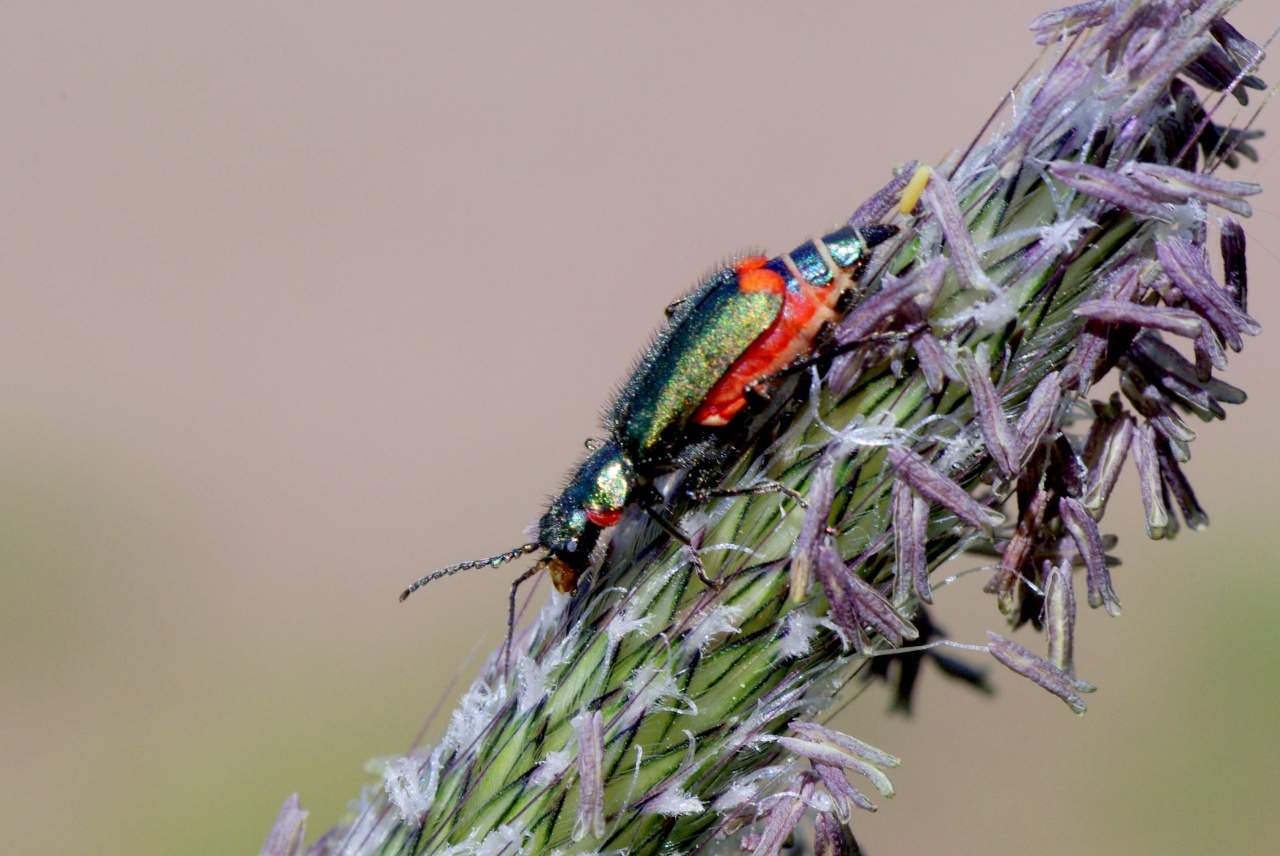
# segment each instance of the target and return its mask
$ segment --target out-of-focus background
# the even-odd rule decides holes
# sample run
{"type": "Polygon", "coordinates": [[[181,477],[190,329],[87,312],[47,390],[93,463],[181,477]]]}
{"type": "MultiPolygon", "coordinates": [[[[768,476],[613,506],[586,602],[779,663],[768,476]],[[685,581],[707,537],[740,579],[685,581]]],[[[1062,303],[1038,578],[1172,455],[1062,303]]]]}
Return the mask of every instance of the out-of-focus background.
{"type": "MultiPolygon", "coordinates": [[[[476,667],[464,659],[501,641],[509,570],[479,571],[436,584],[402,606],[395,595],[424,570],[512,547],[596,428],[596,414],[671,300],[715,261],[744,247],[783,251],[843,219],[902,162],[965,144],[1036,53],[1024,25],[1045,6],[1026,0],[957,4],[840,2],[808,4],[383,3],[6,3],[0,10],[0,835],[10,854],[254,854],[286,795],[299,791],[313,837],[331,825],[365,782],[365,759],[405,750],[437,702],[450,703],[476,667]]],[[[1262,162],[1236,174],[1271,186],[1249,223],[1253,312],[1267,329],[1225,374],[1253,398],[1202,433],[1189,469],[1214,526],[1160,545],[1146,542],[1131,472],[1103,528],[1120,534],[1122,619],[1084,614],[1077,657],[1082,676],[1101,685],[1083,719],[1028,683],[997,672],[994,701],[927,676],[913,721],[886,717],[887,695],[872,691],[842,715],[840,726],[904,758],[897,798],[855,822],[869,853],[1272,853],[1280,830],[1280,580],[1280,455],[1276,455],[1280,338],[1280,104],[1263,115],[1262,162]]],[[[975,642],[1001,622],[977,575],[942,593],[938,618],[958,637],[975,642]]],[[[1233,20],[1259,41],[1280,21],[1274,4],[1249,0],[1233,20]]]]}

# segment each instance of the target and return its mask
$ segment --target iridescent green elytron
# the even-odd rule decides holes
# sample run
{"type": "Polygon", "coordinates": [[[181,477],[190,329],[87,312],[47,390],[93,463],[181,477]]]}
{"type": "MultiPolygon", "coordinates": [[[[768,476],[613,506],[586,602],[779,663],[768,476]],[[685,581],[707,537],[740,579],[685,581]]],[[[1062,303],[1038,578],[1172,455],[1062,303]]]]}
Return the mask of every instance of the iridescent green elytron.
{"type": "Polygon", "coordinates": [[[783,294],[764,291],[743,294],[737,287],[738,273],[730,267],[717,271],[675,309],[669,321],[646,352],[608,416],[615,436],[630,453],[633,464],[643,470],[656,458],[670,458],[668,445],[661,442],[673,429],[681,429],[709,392],[745,350],[776,321],[785,301],[783,294]]]}

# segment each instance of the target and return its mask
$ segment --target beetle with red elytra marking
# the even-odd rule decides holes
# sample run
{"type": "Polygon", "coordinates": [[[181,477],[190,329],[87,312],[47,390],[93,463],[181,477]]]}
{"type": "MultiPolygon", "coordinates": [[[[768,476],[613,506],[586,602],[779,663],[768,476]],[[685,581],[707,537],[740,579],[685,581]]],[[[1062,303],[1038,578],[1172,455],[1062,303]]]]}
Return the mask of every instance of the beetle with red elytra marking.
{"type": "MultiPolygon", "coordinates": [[[[718,269],[668,309],[669,318],[620,390],[606,417],[609,438],[593,447],[539,521],[536,540],[499,555],[455,564],[422,577],[402,592],[401,601],[428,582],[467,569],[496,566],[542,549],[547,554],[513,583],[510,605],[513,620],[518,585],[546,567],[558,592],[572,593],[589,565],[602,531],[617,524],[627,506],[637,502],[671,536],[688,545],[688,538],[661,511],[662,499],[652,482],[664,474],[697,465],[716,447],[718,430],[730,425],[748,403],[747,393],[812,355],[823,326],[838,320],[846,298],[854,288],[875,247],[897,234],[896,226],[870,225],[857,228],[845,226],[774,259],[754,255],[718,269]]],[[[716,585],[704,576],[695,554],[694,565],[705,584],[716,585]]]]}

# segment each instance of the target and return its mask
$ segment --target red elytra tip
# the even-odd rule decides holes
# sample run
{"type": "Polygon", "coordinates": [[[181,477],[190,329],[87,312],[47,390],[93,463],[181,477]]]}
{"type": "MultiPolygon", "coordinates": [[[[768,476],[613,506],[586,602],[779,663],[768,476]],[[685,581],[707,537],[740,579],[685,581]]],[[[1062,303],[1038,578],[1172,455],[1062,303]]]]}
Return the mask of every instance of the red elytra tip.
{"type": "Polygon", "coordinates": [[[619,521],[623,513],[621,509],[603,511],[586,508],[584,510],[589,521],[602,528],[608,528],[616,525],[619,521]]]}
{"type": "Polygon", "coordinates": [[[733,270],[738,273],[743,273],[763,267],[768,261],[767,256],[752,256],[741,259],[733,264],[733,270]]]}
{"type": "Polygon", "coordinates": [[[768,292],[780,294],[784,292],[786,287],[783,277],[773,270],[757,268],[738,273],[738,286],[741,293],[768,292]]]}

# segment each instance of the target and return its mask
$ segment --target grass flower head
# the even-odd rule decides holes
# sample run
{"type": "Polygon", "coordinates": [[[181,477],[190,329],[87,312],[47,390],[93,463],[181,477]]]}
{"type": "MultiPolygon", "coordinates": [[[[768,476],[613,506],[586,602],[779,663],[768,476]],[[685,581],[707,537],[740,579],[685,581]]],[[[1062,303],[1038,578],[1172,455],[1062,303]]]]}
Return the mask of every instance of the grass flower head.
{"type": "MultiPolygon", "coordinates": [[[[854,226],[891,222],[902,232],[878,253],[855,304],[832,334],[825,358],[797,373],[756,413],[731,458],[673,477],[662,487],[716,589],[700,584],[686,548],[634,507],[623,516],[588,584],[551,601],[515,638],[511,658],[492,657],[460,702],[441,741],[386,764],[382,786],[370,789],[357,813],[306,851],[318,854],[465,854],[746,852],[775,855],[808,817],[819,853],[854,853],[850,822],[892,794],[893,756],[818,723],[851,680],[895,674],[903,705],[923,660],[979,685],[982,674],[940,651],[926,608],[940,595],[934,569],[963,550],[986,551],[995,564],[987,589],[1010,626],[1032,623],[1045,632],[1043,654],[991,632],[985,650],[1082,713],[1090,685],[1076,676],[1072,653],[1078,578],[1085,603],[1117,616],[1121,611],[1108,538],[1099,527],[1118,474],[1130,460],[1138,469],[1150,538],[1203,527],[1208,520],[1182,470],[1194,435],[1186,419],[1220,420],[1245,394],[1214,376],[1260,327],[1248,313],[1242,218],[1259,187],[1223,175],[1239,157],[1253,157],[1252,131],[1223,128],[1213,121],[1213,101],[1262,87],[1252,71],[1262,51],[1222,19],[1231,2],[1098,0],[1041,16],[1031,25],[1046,50],[1041,64],[1012,90],[1005,123],[932,168],[908,163],[849,219],[854,226]],[[1223,260],[1222,282],[1210,271],[1211,242],[1223,260]]],[[[263,853],[301,853],[300,814],[292,801],[263,853]]]]}

